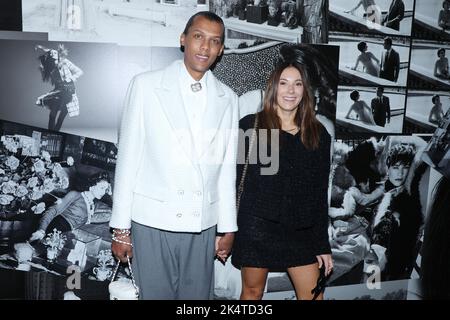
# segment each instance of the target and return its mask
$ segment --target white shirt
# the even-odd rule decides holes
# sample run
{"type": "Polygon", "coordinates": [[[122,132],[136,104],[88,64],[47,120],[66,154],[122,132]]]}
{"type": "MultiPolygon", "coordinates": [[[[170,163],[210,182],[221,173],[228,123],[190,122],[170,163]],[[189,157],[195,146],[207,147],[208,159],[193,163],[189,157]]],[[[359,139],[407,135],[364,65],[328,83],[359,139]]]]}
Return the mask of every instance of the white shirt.
{"type": "Polygon", "coordinates": [[[383,70],[385,70],[385,64],[386,60],[389,56],[391,52],[392,48],[389,49],[384,51],[384,54],[382,58],[381,65],[382,65],[381,68],[383,70]]]}
{"type": "Polygon", "coordinates": [[[386,55],[388,58],[392,50],[392,48],[389,48],[391,49],[386,50],[386,55]]]}
{"type": "Polygon", "coordinates": [[[206,72],[200,81],[195,80],[188,72],[184,62],[182,62],[180,70],[179,83],[181,95],[183,100],[185,109],[189,122],[197,155],[201,155],[202,148],[201,137],[203,116],[206,110],[207,98],[207,88],[206,81],[209,71],[206,72]],[[192,92],[191,85],[198,82],[200,82],[202,89],[196,92],[192,92]]]}
{"type": "Polygon", "coordinates": [[[87,196],[85,192],[81,192],[82,197],[84,200],[86,204],[88,212],[88,218],[86,224],[90,224],[91,222],[92,215],[94,214],[94,204],[93,199],[91,199],[87,196]]]}

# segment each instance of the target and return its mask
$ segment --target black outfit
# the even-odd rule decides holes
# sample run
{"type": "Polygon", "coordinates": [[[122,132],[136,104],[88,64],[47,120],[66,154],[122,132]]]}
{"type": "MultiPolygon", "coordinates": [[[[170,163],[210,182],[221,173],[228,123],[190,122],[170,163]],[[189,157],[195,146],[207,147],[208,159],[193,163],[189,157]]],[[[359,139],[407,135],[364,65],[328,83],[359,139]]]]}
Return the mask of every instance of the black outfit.
{"type": "Polygon", "coordinates": [[[400,21],[403,19],[404,15],[405,8],[404,4],[402,0],[393,0],[391,3],[389,10],[387,14],[383,20],[383,23],[386,23],[386,27],[399,31],[400,25],[400,21]],[[396,20],[392,22],[387,22],[394,19],[397,18],[396,20]]]}
{"type": "Polygon", "coordinates": [[[380,126],[384,127],[386,123],[386,120],[390,121],[390,105],[389,98],[385,96],[382,95],[381,97],[376,96],[378,97],[372,99],[371,104],[372,113],[374,118],[375,123],[379,126],[380,126]]]}
{"type": "Polygon", "coordinates": [[[50,110],[57,111],[67,111],[67,104],[72,100],[72,96],[75,92],[75,85],[73,81],[68,82],[62,81],[58,68],[55,66],[51,72],[51,77],[54,83],[54,88],[50,94],[44,98],[43,104],[48,106],[50,110]]]}
{"type": "Polygon", "coordinates": [[[385,52],[384,50],[381,61],[380,72],[380,78],[383,78],[390,81],[396,82],[398,78],[400,67],[400,58],[398,52],[397,52],[392,48],[391,47],[389,55],[386,50],[385,52]]]}
{"type": "MultiPolygon", "coordinates": [[[[331,253],[327,230],[328,226],[328,199],[327,195],[330,164],[330,137],[325,129],[321,126],[320,144],[319,148],[314,150],[308,150],[301,141],[299,133],[292,135],[280,129],[279,171],[273,175],[260,175],[260,169],[271,165],[263,165],[258,157],[257,164],[249,164],[246,176],[238,214],[238,228],[233,249],[232,262],[237,268],[244,267],[253,267],[268,268],[272,270],[285,270],[285,268],[311,264],[317,262],[316,255],[331,253]]],[[[246,130],[254,128],[255,114],[244,117],[240,122],[240,128],[246,130]]],[[[239,184],[244,165],[238,163],[237,170],[237,184],[239,184]]],[[[257,147],[259,143],[255,140],[253,147],[252,154],[257,154],[257,147]]],[[[249,139],[245,140],[245,155],[248,151],[249,139]]],[[[270,153],[277,152],[269,147],[270,153]]]]}
{"type": "MultiPolygon", "coordinates": [[[[396,280],[409,278],[413,268],[417,254],[417,245],[420,227],[423,222],[420,202],[418,198],[411,196],[405,191],[392,199],[387,211],[381,220],[374,228],[372,236],[372,244],[378,244],[386,248],[387,263],[385,268],[382,273],[383,280],[396,280]],[[399,213],[399,223],[395,220],[394,213],[399,213]]],[[[385,185],[385,190],[388,191],[395,187],[388,180],[385,185]]]]}

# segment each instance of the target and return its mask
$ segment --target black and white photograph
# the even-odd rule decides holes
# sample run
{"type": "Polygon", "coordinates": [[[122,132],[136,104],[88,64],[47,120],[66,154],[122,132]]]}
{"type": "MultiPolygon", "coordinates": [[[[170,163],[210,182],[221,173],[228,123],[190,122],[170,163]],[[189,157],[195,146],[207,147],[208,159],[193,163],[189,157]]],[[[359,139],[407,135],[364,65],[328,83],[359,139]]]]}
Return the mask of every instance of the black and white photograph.
{"type": "Polygon", "coordinates": [[[209,9],[221,17],[224,21],[227,33],[225,44],[227,48],[235,48],[239,45],[252,45],[251,42],[257,41],[272,40],[284,42],[300,43],[312,43],[316,44],[327,43],[328,31],[328,0],[213,0],[209,0],[209,9]]]}
{"type": "Polygon", "coordinates": [[[79,0],[72,1],[63,0],[34,0],[30,1],[23,1],[22,13],[23,17],[23,31],[49,32],[49,40],[56,41],[107,42],[130,46],[160,46],[179,47],[179,35],[183,32],[184,26],[189,17],[197,11],[207,11],[208,7],[203,1],[193,0],[174,1],[152,0],[79,0]]]}
{"type": "Polygon", "coordinates": [[[446,113],[450,108],[450,94],[446,91],[432,91],[414,90],[410,89],[408,92],[405,120],[403,132],[407,134],[420,133],[434,133],[435,131],[443,120],[446,113]]]}
{"type": "Polygon", "coordinates": [[[340,46],[339,75],[339,83],[343,85],[386,86],[400,86],[405,87],[407,83],[409,61],[410,49],[410,40],[407,38],[394,38],[390,36],[366,35],[334,32],[330,34],[330,44],[340,46]]]}
{"type": "Polygon", "coordinates": [[[330,31],[340,31],[364,33],[371,33],[398,36],[407,36],[411,35],[413,16],[414,0],[330,0],[330,31]]]}
{"type": "Polygon", "coordinates": [[[117,138],[117,126],[119,115],[119,106],[123,97],[117,96],[117,67],[116,46],[109,44],[40,41],[0,40],[0,65],[5,79],[0,86],[0,119],[12,121],[48,129],[115,142],[117,138]]]}
{"type": "MultiPolygon", "coordinates": [[[[85,277],[105,281],[111,274],[113,259],[110,251],[111,239],[108,223],[111,215],[114,168],[100,153],[94,164],[83,163],[79,159],[86,158],[85,149],[89,149],[90,156],[96,149],[86,144],[88,140],[84,137],[55,132],[6,121],[0,121],[1,140],[0,145],[0,172],[2,179],[0,198],[0,268],[28,271],[43,271],[57,275],[66,275],[68,266],[77,266],[85,277]]],[[[107,149],[114,153],[118,152],[111,143],[103,142],[107,149]]]]}
{"type": "Polygon", "coordinates": [[[415,7],[413,27],[413,31],[412,35],[416,38],[421,39],[427,39],[439,41],[440,40],[450,40],[450,1],[446,0],[415,0],[415,7]]]}
{"type": "Polygon", "coordinates": [[[375,87],[354,87],[340,86],[338,91],[336,119],[336,134],[338,137],[352,133],[381,133],[385,134],[390,133],[402,133],[405,105],[405,89],[396,87],[385,87],[381,86],[375,87]]]}
{"type": "Polygon", "coordinates": [[[410,74],[408,80],[408,87],[415,89],[442,90],[450,90],[450,82],[449,63],[447,57],[450,51],[450,42],[437,42],[418,40],[413,40],[411,54],[410,74]]]}
{"type": "Polygon", "coordinates": [[[382,136],[377,138],[337,140],[334,145],[331,197],[329,235],[334,263],[334,270],[329,280],[329,286],[356,283],[364,283],[375,270],[383,281],[407,279],[414,277],[415,271],[420,265],[419,251],[428,202],[429,174],[430,168],[420,159],[427,142],[416,136],[382,136]]]}
{"type": "Polygon", "coordinates": [[[21,0],[10,0],[6,1],[0,1],[0,31],[22,31],[22,5],[21,0]]]}
{"type": "Polygon", "coordinates": [[[435,131],[424,152],[423,160],[427,163],[433,168],[448,179],[450,178],[450,109],[448,109],[444,117],[441,121],[438,128],[435,131]]]}

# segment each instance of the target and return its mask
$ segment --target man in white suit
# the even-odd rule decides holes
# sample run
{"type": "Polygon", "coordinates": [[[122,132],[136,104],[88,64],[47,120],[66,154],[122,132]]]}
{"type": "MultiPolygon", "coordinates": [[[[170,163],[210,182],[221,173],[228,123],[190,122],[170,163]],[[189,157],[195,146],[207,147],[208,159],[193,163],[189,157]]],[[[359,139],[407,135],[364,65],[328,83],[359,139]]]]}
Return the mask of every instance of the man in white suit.
{"type": "Polygon", "coordinates": [[[184,53],[184,60],[176,61],[163,70],[137,75],[130,85],[122,120],[115,179],[113,212],[110,222],[113,232],[112,251],[117,258],[124,262],[133,255],[132,267],[139,287],[141,299],[211,299],[214,287],[213,268],[215,255],[224,262],[230,252],[237,226],[236,219],[236,171],[238,116],[238,99],[234,92],[215,78],[209,68],[224,51],[224,25],[222,19],[213,13],[205,11],[191,17],[180,37],[180,43],[184,53]]]}

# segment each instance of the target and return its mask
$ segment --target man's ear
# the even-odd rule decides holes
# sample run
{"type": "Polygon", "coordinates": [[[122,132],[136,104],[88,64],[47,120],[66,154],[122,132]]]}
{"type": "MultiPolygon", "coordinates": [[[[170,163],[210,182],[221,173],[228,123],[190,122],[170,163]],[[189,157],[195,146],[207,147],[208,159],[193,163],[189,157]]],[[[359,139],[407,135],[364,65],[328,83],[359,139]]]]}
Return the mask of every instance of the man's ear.
{"type": "Polygon", "coordinates": [[[185,41],[185,35],[183,32],[180,36],[180,46],[184,47],[185,41]]]}
{"type": "Polygon", "coordinates": [[[222,46],[219,52],[218,56],[221,56],[223,54],[224,48],[224,44],[222,44],[222,46]]]}

